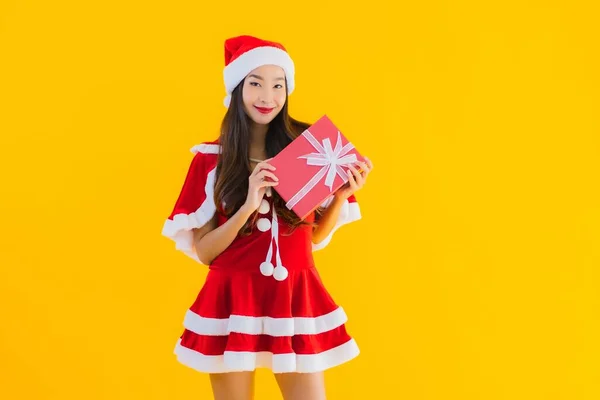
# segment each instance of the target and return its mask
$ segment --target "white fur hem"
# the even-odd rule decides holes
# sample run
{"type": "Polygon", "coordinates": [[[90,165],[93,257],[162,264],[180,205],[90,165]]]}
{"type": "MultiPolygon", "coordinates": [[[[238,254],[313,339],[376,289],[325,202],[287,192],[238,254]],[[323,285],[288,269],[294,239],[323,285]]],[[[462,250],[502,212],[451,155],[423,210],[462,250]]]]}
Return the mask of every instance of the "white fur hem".
{"type": "Polygon", "coordinates": [[[320,242],[316,244],[312,242],[312,250],[315,251],[320,250],[327,246],[331,240],[334,234],[340,227],[344,225],[361,219],[362,217],[360,209],[358,202],[353,202],[351,203],[346,199],[342,205],[338,219],[336,223],[327,237],[320,242]]]}
{"type": "Polygon", "coordinates": [[[190,147],[190,151],[194,154],[198,153],[198,152],[206,154],[219,154],[221,151],[221,147],[219,144],[201,143],[203,144],[194,145],[191,149],[190,147]]]}
{"type": "Polygon", "coordinates": [[[304,373],[323,371],[349,361],[359,355],[360,351],[354,339],[352,339],[341,345],[326,351],[315,354],[298,354],[294,353],[278,354],[267,352],[239,352],[225,351],[223,355],[215,355],[211,356],[200,353],[181,345],[181,339],[178,339],[174,352],[179,362],[186,366],[201,372],[212,373],[219,373],[239,371],[251,371],[257,368],[269,368],[275,373],[295,372],[304,373]]]}
{"type": "Polygon", "coordinates": [[[189,214],[177,214],[171,219],[165,220],[162,231],[162,235],[171,239],[175,242],[176,250],[179,250],[196,261],[202,263],[197,254],[193,246],[193,234],[192,229],[201,227],[207,223],[215,214],[216,208],[213,197],[216,168],[214,168],[208,173],[205,187],[206,199],[196,211],[189,214]]]}
{"type": "Polygon", "coordinates": [[[279,66],[284,70],[287,80],[288,90],[288,94],[292,93],[294,89],[294,81],[295,67],[293,61],[287,52],[276,47],[268,46],[257,47],[242,54],[223,69],[224,80],[227,93],[230,94],[241,81],[253,70],[262,65],[271,64],[279,66]]]}
{"type": "Polygon", "coordinates": [[[231,332],[235,332],[255,335],[260,334],[264,334],[272,336],[290,336],[302,334],[316,334],[329,331],[338,327],[347,322],[347,316],[342,307],[339,307],[332,312],[316,317],[299,317],[285,318],[257,317],[238,315],[232,315],[228,318],[222,319],[209,318],[203,317],[189,310],[186,313],[183,324],[185,328],[199,335],[212,335],[219,336],[226,335],[231,332]]]}

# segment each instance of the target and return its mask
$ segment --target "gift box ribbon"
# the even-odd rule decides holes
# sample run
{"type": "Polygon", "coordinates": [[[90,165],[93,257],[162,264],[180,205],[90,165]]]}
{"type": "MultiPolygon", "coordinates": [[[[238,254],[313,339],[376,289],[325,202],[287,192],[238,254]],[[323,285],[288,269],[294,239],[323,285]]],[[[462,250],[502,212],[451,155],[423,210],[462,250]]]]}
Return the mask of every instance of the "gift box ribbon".
{"type": "Polygon", "coordinates": [[[329,138],[323,139],[322,144],[316,139],[307,128],[302,134],[317,152],[307,154],[297,157],[306,159],[307,165],[316,166],[322,166],[314,175],[286,204],[287,208],[291,209],[300,202],[325,176],[324,185],[329,187],[330,193],[337,174],[339,175],[345,183],[349,180],[342,167],[353,163],[357,161],[356,154],[347,154],[355,147],[349,142],[343,147],[340,132],[337,133],[337,140],[334,149],[329,138]]]}

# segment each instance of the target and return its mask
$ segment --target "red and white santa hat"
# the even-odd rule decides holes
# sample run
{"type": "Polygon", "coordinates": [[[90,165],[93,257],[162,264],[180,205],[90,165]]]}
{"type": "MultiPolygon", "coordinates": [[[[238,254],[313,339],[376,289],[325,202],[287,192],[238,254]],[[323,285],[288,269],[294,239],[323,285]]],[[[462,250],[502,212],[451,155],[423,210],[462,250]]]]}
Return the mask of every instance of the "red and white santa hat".
{"type": "Polygon", "coordinates": [[[276,65],[281,67],[285,72],[288,90],[288,96],[294,89],[294,77],[295,69],[293,61],[284,46],[279,43],[265,40],[252,36],[244,35],[226,39],[224,46],[225,54],[224,81],[227,94],[224,100],[224,105],[228,108],[231,98],[231,93],[235,88],[246,76],[249,73],[256,68],[263,65],[276,65]]]}

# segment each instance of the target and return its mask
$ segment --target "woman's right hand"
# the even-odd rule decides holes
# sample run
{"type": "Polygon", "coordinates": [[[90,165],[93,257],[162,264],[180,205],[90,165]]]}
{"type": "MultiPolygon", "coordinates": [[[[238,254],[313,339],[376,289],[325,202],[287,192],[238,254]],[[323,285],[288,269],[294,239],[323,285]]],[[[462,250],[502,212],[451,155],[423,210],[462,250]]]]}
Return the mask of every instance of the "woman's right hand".
{"type": "Polygon", "coordinates": [[[268,163],[271,158],[258,163],[249,177],[249,181],[247,198],[244,207],[248,213],[252,213],[257,209],[258,209],[264,196],[267,187],[277,186],[279,179],[271,172],[269,170],[274,171],[276,168],[268,163]],[[266,177],[270,178],[274,181],[265,180],[266,177]]]}

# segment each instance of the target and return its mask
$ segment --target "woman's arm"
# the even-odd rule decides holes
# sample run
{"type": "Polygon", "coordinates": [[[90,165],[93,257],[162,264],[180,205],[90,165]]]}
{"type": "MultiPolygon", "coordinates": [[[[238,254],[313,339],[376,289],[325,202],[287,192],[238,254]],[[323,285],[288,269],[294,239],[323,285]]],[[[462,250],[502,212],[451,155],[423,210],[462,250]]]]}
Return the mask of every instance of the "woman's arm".
{"type": "Polygon", "coordinates": [[[347,170],[348,178],[348,182],[335,192],[332,201],[325,211],[320,217],[317,226],[313,231],[312,238],[312,243],[317,244],[324,240],[331,232],[337,222],[342,206],[347,199],[364,186],[367,176],[373,168],[372,162],[366,157],[367,163],[363,162],[357,162],[361,169],[357,170],[353,165],[349,165],[347,170]]]}
{"type": "Polygon", "coordinates": [[[343,197],[336,195],[335,194],[333,199],[322,215],[319,217],[319,221],[316,228],[313,230],[312,237],[312,243],[318,244],[327,237],[332,230],[336,223],[338,219],[340,211],[345,200],[343,197]]]}
{"type": "Polygon", "coordinates": [[[258,163],[249,177],[248,192],[245,203],[222,225],[217,227],[216,213],[208,224],[198,229],[194,230],[194,238],[193,242],[196,253],[203,264],[208,265],[232,243],[250,216],[259,208],[268,187],[272,187],[278,185],[278,179],[273,173],[267,170],[276,170],[273,166],[267,163],[270,159],[258,163]],[[274,180],[270,181],[265,180],[266,176],[274,180]]]}
{"type": "Polygon", "coordinates": [[[203,264],[208,265],[231,244],[236,237],[239,231],[243,226],[253,212],[243,206],[222,225],[217,228],[217,214],[206,224],[200,228],[193,230],[193,242],[196,253],[203,264]]]}

